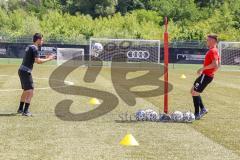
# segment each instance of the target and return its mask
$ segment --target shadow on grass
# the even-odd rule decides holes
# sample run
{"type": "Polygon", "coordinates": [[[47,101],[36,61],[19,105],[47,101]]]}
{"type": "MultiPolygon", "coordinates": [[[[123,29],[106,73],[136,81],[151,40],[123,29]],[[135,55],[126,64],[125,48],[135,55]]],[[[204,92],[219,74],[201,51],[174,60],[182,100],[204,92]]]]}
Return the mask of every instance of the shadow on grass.
{"type": "Polygon", "coordinates": [[[142,121],[132,120],[115,120],[116,123],[140,123],[142,121]]]}
{"type": "Polygon", "coordinates": [[[130,120],[115,120],[116,123],[167,123],[182,124],[191,124],[194,122],[181,122],[167,121],[144,121],[130,120]]]}
{"type": "Polygon", "coordinates": [[[8,117],[17,116],[17,113],[0,113],[0,117],[8,117]]]}

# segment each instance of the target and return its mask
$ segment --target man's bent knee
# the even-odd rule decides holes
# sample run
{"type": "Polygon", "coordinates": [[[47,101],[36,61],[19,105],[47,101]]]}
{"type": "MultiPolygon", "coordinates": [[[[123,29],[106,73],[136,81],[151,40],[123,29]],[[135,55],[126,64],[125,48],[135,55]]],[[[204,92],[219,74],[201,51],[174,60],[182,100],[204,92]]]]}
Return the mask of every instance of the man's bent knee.
{"type": "Polygon", "coordinates": [[[31,89],[32,90],[28,90],[24,91],[26,92],[26,101],[30,101],[33,96],[33,90],[31,89]]]}
{"type": "Polygon", "coordinates": [[[192,92],[192,96],[199,96],[200,94],[200,93],[193,90],[192,92]]]}

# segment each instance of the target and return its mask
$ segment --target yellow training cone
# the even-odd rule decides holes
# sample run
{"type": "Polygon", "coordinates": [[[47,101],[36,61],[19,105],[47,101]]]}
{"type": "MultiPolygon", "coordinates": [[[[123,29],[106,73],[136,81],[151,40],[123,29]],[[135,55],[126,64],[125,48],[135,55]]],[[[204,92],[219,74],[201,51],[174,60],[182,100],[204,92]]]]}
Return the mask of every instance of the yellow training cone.
{"type": "Polygon", "coordinates": [[[96,105],[100,104],[100,101],[96,98],[91,98],[89,102],[91,105],[96,105]]]}
{"type": "Polygon", "coordinates": [[[132,135],[133,134],[127,134],[120,142],[121,145],[128,146],[138,146],[139,144],[136,140],[132,135]]]}
{"type": "Polygon", "coordinates": [[[183,73],[181,76],[181,79],[186,79],[186,77],[183,73]]]}

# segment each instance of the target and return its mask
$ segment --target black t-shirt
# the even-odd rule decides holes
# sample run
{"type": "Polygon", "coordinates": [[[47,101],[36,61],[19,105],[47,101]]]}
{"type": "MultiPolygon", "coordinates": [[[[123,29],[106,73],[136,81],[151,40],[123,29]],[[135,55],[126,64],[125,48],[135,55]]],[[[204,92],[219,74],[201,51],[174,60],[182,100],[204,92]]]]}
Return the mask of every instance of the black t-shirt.
{"type": "Polygon", "coordinates": [[[36,60],[34,59],[39,57],[38,47],[34,45],[29,45],[26,49],[25,51],[25,55],[23,59],[22,65],[26,67],[27,67],[32,70],[33,69],[33,65],[35,61],[36,60]]]}

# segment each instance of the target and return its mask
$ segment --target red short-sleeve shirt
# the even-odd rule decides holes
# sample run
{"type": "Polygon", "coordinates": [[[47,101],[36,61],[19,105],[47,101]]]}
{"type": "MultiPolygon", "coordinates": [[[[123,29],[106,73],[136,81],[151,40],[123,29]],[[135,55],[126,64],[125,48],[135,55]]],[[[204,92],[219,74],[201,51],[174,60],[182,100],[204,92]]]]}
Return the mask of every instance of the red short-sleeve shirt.
{"type": "MultiPolygon", "coordinates": [[[[216,60],[219,65],[220,61],[220,57],[218,51],[218,50],[216,47],[214,48],[209,49],[209,50],[206,54],[204,62],[204,67],[210,65],[214,59],[215,60],[216,60]]],[[[213,69],[209,69],[203,70],[203,74],[206,74],[208,76],[213,77],[215,72],[216,72],[218,68],[211,68],[213,69]]]]}

